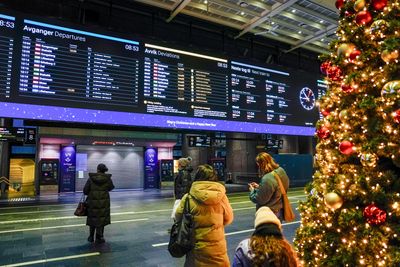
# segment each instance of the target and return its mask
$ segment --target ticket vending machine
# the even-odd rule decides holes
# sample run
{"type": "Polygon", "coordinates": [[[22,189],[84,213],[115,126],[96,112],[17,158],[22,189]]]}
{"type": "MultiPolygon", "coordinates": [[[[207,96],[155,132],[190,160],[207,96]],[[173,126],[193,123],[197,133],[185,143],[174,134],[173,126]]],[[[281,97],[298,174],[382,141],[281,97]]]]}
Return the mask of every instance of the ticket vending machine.
{"type": "Polygon", "coordinates": [[[173,181],[174,179],[174,164],[173,159],[163,159],[165,160],[160,160],[160,173],[161,181],[173,181]]]}
{"type": "Polygon", "coordinates": [[[59,160],[57,159],[42,159],[39,163],[39,171],[40,185],[58,185],[59,177],[59,160]]]}
{"type": "Polygon", "coordinates": [[[210,160],[212,166],[215,170],[217,172],[218,178],[220,181],[224,181],[225,179],[225,159],[223,158],[214,158],[210,160]]]}
{"type": "Polygon", "coordinates": [[[39,177],[40,193],[41,195],[46,194],[55,194],[59,193],[59,175],[60,171],[59,164],[59,160],[57,159],[42,159],[39,163],[39,177]]]}

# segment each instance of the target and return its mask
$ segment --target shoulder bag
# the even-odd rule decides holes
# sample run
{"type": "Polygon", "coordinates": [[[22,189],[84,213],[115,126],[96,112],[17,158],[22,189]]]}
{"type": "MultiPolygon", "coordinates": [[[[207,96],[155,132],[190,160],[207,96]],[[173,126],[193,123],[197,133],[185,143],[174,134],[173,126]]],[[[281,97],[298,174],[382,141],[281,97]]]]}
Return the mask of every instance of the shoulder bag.
{"type": "Polygon", "coordinates": [[[172,257],[180,258],[187,254],[187,253],[194,248],[194,220],[193,216],[190,212],[190,205],[189,201],[190,195],[188,195],[185,201],[184,206],[183,212],[181,220],[174,223],[171,229],[170,238],[168,246],[168,250],[172,257]]]}
{"type": "Polygon", "coordinates": [[[281,192],[283,204],[283,220],[287,222],[290,222],[294,220],[295,218],[295,214],[288,199],[286,191],[282,183],[280,176],[274,171],[273,170],[273,174],[279,186],[281,192]]]}
{"type": "Polygon", "coordinates": [[[83,193],[82,196],[74,213],[75,216],[87,216],[87,205],[86,201],[85,196],[83,193]]]}

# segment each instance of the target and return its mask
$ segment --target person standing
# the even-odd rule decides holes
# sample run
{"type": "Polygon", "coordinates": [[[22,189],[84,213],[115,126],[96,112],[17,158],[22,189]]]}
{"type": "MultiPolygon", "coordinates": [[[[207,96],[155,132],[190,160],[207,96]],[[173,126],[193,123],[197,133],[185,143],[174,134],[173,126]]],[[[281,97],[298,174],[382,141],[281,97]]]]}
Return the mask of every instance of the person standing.
{"type": "Polygon", "coordinates": [[[231,265],[227,254],[227,246],[225,236],[224,226],[230,224],[233,220],[233,211],[226,194],[225,186],[218,182],[218,177],[215,171],[211,166],[206,164],[198,167],[195,178],[189,193],[184,195],[180,204],[176,212],[176,220],[181,220],[185,204],[186,198],[189,198],[190,212],[193,216],[194,220],[194,230],[195,234],[194,241],[194,247],[186,256],[185,267],[204,267],[215,266],[227,267],[231,265]]]}
{"type": "Polygon", "coordinates": [[[112,174],[105,174],[108,170],[105,164],[99,164],[97,167],[97,173],[89,173],[89,178],[86,183],[83,190],[84,194],[88,196],[86,200],[88,213],[86,225],[90,226],[90,234],[88,238],[88,242],[94,242],[95,234],[96,232],[96,243],[105,243],[104,234],[104,226],[105,226],[111,223],[110,212],[110,200],[109,191],[113,190],[114,186],[111,178],[112,174]]]}
{"type": "Polygon", "coordinates": [[[280,220],[276,216],[269,207],[262,207],[257,210],[255,218],[255,230],[250,238],[241,241],[236,249],[232,267],[251,267],[255,266],[266,267],[294,267],[299,266],[295,251],[289,243],[283,236],[281,231],[282,227],[280,220]]]}
{"type": "Polygon", "coordinates": [[[175,218],[175,214],[176,210],[179,205],[180,201],[185,194],[188,193],[191,187],[192,183],[192,174],[193,169],[190,163],[191,163],[191,158],[187,157],[188,158],[180,158],[178,161],[178,172],[174,180],[174,193],[175,201],[172,212],[171,217],[173,219],[175,218]]]}
{"type": "Polygon", "coordinates": [[[260,152],[256,157],[256,163],[258,167],[258,172],[261,179],[260,183],[258,184],[254,182],[249,184],[249,188],[250,194],[249,196],[251,201],[256,204],[256,210],[263,206],[269,207],[282,222],[283,216],[283,203],[282,194],[277,180],[275,179],[280,179],[286,192],[289,187],[289,178],[283,168],[279,166],[269,154],[265,152],[260,152]]]}

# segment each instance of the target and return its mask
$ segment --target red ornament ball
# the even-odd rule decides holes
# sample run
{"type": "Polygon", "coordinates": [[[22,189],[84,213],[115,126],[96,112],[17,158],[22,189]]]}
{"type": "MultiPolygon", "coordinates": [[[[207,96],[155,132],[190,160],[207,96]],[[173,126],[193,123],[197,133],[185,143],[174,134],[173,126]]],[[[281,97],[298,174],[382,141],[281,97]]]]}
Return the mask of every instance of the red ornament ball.
{"type": "Polygon", "coordinates": [[[387,5],[387,0],[372,0],[372,5],[375,10],[383,10],[385,6],[386,7],[387,5]]]}
{"type": "Polygon", "coordinates": [[[354,88],[350,85],[346,84],[342,84],[341,87],[342,91],[346,93],[350,93],[354,91],[354,88]]]}
{"type": "Polygon", "coordinates": [[[325,139],[329,137],[330,135],[330,129],[328,127],[324,126],[322,126],[322,127],[318,129],[316,133],[319,138],[321,139],[325,139]]]}
{"type": "Polygon", "coordinates": [[[364,217],[370,225],[379,225],[385,222],[386,220],[387,215],[385,211],[379,208],[374,204],[370,204],[364,208],[363,215],[364,217]]]}
{"type": "Polygon", "coordinates": [[[351,60],[355,60],[361,53],[361,51],[359,50],[354,50],[350,53],[349,58],[351,60]]]}
{"type": "Polygon", "coordinates": [[[322,109],[321,112],[321,114],[325,117],[329,115],[330,114],[330,110],[328,109],[322,109]]]}
{"type": "Polygon", "coordinates": [[[331,63],[330,61],[327,61],[323,62],[320,66],[320,70],[322,74],[327,75],[327,72],[330,67],[331,67],[331,63]]]}
{"type": "Polygon", "coordinates": [[[352,143],[349,141],[344,141],[339,144],[339,150],[341,153],[345,155],[349,155],[353,153],[354,151],[354,147],[353,143],[352,143]]]}
{"type": "Polygon", "coordinates": [[[337,66],[330,66],[332,67],[328,68],[327,72],[328,78],[329,78],[333,81],[337,81],[341,80],[342,72],[342,70],[337,66]]]}
{"type": "Polygon", "coordinates": [[[372,20],[372,16],[370,12],[366,10],[364,10],[359,12],[358,12],[356,16],[356,23],[361,25],[365,25],[369,24],[372,20]]]}
{"type": "Polygon", "coordinates": [[[400,109],[397,110],[392,113],[392,116],[394,120],[396,123],[400,123],[400,109]]]}
{"type": "Polygon", "coordinates": [[[344,4],[344,0],[336,0],[335,4],[336,8],[340,10],[343,6],[344,4]]]}

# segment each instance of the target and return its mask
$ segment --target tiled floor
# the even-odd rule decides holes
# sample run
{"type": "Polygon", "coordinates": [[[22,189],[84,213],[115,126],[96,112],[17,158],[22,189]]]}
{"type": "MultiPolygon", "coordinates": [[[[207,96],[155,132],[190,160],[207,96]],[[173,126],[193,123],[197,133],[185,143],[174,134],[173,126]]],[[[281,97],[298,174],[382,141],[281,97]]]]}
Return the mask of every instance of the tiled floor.
{"type": "MultiPolygon", "coordinates": [[[[127,191],[111,193],[112,205],[112,224],[105,228],[106,243],[101,245],[92,245],[87,242],[88,228],[85,224],[85,218],[73,217],[73,212],[80,197],[79,193],[60,196],[43,196],[33,202],[22,202],[14,203],[0,202],[0,266],[137,266],[183,266],[184,259],[175,259],[170,256],[165,245],[169,237],[167,230],[171,225],[170,215],[173,202],[172,192],[168,190],[161,191],[127,191]],[[76,256],[80,258],[65,258],[76,256]],[[38,260],[42,262],[34,264],[38,260]]],[[[255,207],[248,199],[246,192],[229,194],[230,201],[234,210],[235,218],[233,223],[226,228],[229,255],[232,259],[235,248],[239,241],[249,236],[253,227],[255,207]]],[[[299,225],[299,221],[283,226],[285,235],[289,240],[293,239],[295,230],[299,225]]],[[[305,195],[302,191],[293,191],[289,195],[293,205],[305,195]]]]}

